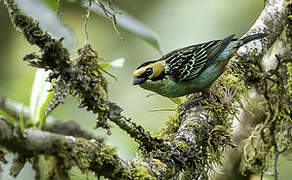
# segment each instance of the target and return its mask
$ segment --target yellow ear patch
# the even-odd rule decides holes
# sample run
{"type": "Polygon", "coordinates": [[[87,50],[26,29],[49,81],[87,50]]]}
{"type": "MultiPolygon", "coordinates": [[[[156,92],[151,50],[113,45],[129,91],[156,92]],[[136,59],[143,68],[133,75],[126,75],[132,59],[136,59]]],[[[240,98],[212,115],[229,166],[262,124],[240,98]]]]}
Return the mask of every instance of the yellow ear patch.
{"type": "Polygon", "coordinates": [[[159,61],[157,62],[156,62],[152,64],[153,74],[149,77],[150,79],[154,77],[158,77],[164,70],[163,66],[163,62],[159,61]]]}
{"type": "Polygon", "coordinates": [[[152,68],[153,72],[153,74],[148,77],[150,79],[154,77],[158,77],[164,70],[163,66],[163,62],[159,61],[154,63],[149,64],[146,66],[140,68],[135,71],[134,71],[133,75],[134,73],[134,77],[138,77],[142,75],[148,68],[152,68]]]}

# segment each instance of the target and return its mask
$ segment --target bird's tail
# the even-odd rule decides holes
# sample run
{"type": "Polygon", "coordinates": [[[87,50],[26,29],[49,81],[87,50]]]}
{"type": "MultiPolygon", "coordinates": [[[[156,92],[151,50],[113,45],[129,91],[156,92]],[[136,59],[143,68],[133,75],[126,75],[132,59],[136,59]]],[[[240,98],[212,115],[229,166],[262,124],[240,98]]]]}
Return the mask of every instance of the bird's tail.
{"type": "Polygon", "coordinates": [[[240,38],[241,44],[242,45],[243,45],[251,41],[263,38],[267,36],[267,34],[265,33],[255,33],[257,34],[248,35],[244,37],[241,39],[240,38]]]}

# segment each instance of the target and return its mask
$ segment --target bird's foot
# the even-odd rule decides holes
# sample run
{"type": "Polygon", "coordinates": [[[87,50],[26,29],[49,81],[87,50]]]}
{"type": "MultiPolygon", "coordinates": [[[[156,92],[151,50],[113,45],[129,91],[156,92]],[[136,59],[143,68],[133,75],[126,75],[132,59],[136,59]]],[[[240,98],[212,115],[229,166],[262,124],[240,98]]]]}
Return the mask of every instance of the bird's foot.
{"type": "Polygon", "coordinates": [[[194,106],[199,104],[200,101],[209,97],[210,95],[210,93],[208,92],[203,92],[199,94],[195,94],[191,95],[191,97],[180,107],[180,111],[179,116],[180,116],[184,115],[187,111],[189,109],[194,106]]]}

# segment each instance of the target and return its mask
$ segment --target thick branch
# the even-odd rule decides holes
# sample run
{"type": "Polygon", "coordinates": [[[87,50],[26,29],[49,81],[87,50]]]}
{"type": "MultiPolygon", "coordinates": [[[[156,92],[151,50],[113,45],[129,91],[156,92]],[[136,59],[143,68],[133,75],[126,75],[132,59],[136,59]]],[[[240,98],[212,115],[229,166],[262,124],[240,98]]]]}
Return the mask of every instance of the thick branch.
{"type": "MultiPolygon", "coordinates": [[[[287,11],[284,4],[286,0],[270,0],[267,4],[265,8],[262,12],[259,18],[247,34],[252,34],[258,32],[263,32],[268,34],[268,37],[263,40],[259,41],[254,41],[250,43],[239,49],[238,54],[240,58],[244,61],[252,60],[254,62],[259,62],[271,46],[280,35],[282,32],[287,22],[287,11]]],[[[189,108],[185,114],[181,118],[181,124],[174,139],[180,140],[193,147],[197,147],[197,151],[202,146],[207,143],[212,143],[207,138],[212,136],[212,132],[216,129],[216,125],[220,125],[220,122],[218,122],[218,117],[210,115],[210,112],[206,111],[205,107],[212,106],[212,104],[208,104],[204,107],[197,103],[195,107],[189,108]]],[[[208,164],[207,162],[205,168],[201,172],[200,178],[205,178],[208,173],[208,164]]],[[[224,138],[229,139],[222,135],[221,137],[224,143],[229,144],[226,142],[224,142],[224,138]]],[[[228,114],[230,113],[227,111],[219,113],[221,114],[224,113],[228,114]]],[[[235,106],[233,104],[228,106],[235,106]]],[[[238,94],[239,97],[242,94],[238,94]]],[[[212,142],[215,144],[217,142],[212,142]]]]}
{"type": "MultiPolygon", "coordinates": [[[[255,24],[251,29],[249,33],[262,29],[266,32],[270,32],[269,44],[273,44],[269,51],[264,53],[264,57],[261,61],[262,70],[267,76],[271,72],[277,74],[268,79],[264,79],[269,86],[264,92],[266,95],[262,96],[257,93],[250,95],[248,102],[245,108],[248,112],[243,111],[239,121],[240,123],[238,128],[235,132],[235,139],[237,143],[242,145],[236,150],[229,151],[225,156],[227,157],[224,162],[224,175],[218,173],[215,179],[248,179],[250,175],[259,173],[264,174],[264,168],[271,165],[267,162],[265,162],[265,158],[273,154],[272,148],[274,145],[276,153],[279,143],[285,150],[287,141],[291,142],[291,137],[284,135],[283,134],[291,128],[291,121],[284,116],[285,110],[283,112],[283,106],[291,104],[289,101],[288,91],[286,88],[283,92],[283,87],[287,81],[289,74],[287,73],[286,64],[291,58],[292,37],[289,33],[289,27],[291,27],[291,18],[289,24],[289,11],[291,15],[292,4],[284,1],[270,1],[268,5],[274,4],[273,5],[265,9],[255,24]],[[247,139],[251,134],[251,130],[258,131],[257,126],[263,126],[263,124],[267,126],[261,133],[269,131],[271,133],[266,135],[259,134],[258,136],[253,132],[252,139],[247,139]],[[271,103],[274,105],[274,109],[267,109],[264,107],[271,103]],[[281,106],[277,107],[274,98],[281,102],[281,106]],[[270,114],[271,114],[279,114],[272,119],[270,114]],[[243,146],[249,145],[249,149],[243,146]],[[271,83],[271,79],[276,80],[271,83]],[[245,144],[241,142],[245,139],[245,144]],[[262,104],[261,102],[266,102],[266,104],[262,104]],[[283,136],[285,142],[283,144],[283,136]],[[255,151],[252,153],[253,147],[255,151]],[[241,168],[243,172],[239,172],[241,168]],[[248,160],[244,157],[249,157],[248,160]],[[275,81],[277,84],[275,87],[275,81]]],[[[242,48],[239,51],[241,57],[248,58],[249,62],[253,62],[257,63],[258,59],[254,59],[246,54],[247,49],[251,50],[254,54],[256,56],[260,55],[262,48],[258,49],[260,53],[258,53],[256,48],[257,44],[253,44],[242,48]]],[[[263,90],[262,85],[256,86],[256,90],[260,92],[263,90]]],[[[276,154],[274,163],[278,162],[276,154]]],[[[274,171],[276,172],[276,166],[274,166],[274,171]]],[[[275,179],[278,178],[275,172],[275,179]]]]}
{"type": "MultiPolygon", "coordinates": [[[[144,156],[147,166],[159,177],[175,178],[182,177],[186,179],[193,178],[205,179],[213,164],[219,161],[223,151],[226,146],[233,146],[230,136],[230,113],[237,110],[233,107],[235,103],[231,100],[224,104],[217,95],[215,95],[203,101],[195,101],[194,107],[186,109],[186,113],[179,117],[180,122],[179,126],[174,131],[172,135],[166,134],[171,137],[164,141],[155,139],[146,131],[142,127],[137,125],[121,115],[122,109],[116,104],[109,102],[105,102],[110,111],[101,111],[98,106],[100,98],[86,85],[84,89],[82,84],[90,84],[94,81],[85,81],[79,84],[77,83],[84,73],[78,67],[73,65],[70,61],[69,55],[66,49],[62,47],[61,42],[53,39],[46,32],[45,34],[33,20],[20,13],[13,0],[4,0],[7,6],[12,20],[16,27],[20,29],[28,41],[32,44],[38,45],[44,52],[38,65],[40,67],[50,69],[55,71],[57,75],[61,75],[61,80],[73,87],[86,102],[82,102],[82,106],[84,106],[95,113],[102,115],[106,113],[107,118],[111,120],[128,133],[141,144],[142,149],[146,149],[144,156]],[[183,172],[180,176],[179,172],[183,172]]],[[[253,60],[250,62],[259,62],[263,55],[283,30],[285,23],[286,11],[284,7],[284,0],[270,0],[266,6],[258,20],[249,32],[264,32],[270,35],[263,40],[250,43],[238,51],[239,56],[241,60],[253,60]]],[[[125,171],[117,156],[111,156],[117,158],[113,161],[114,169],[120,173],[125,171]]],[[[66,140],[66,145],[70,145],[66,138],[57,136],[52,136],[59,140],[66,140]]],[[[39,131],[31,130],[28,130],[24,132],[37,135],[39,131]]],[[[242,68],[246,75],[252,78],[253,74],[248,75],[250,69],[246,69],[242,68]]],[[[72,143],[84,142],[80,138],[72,143]]],[[[249,84],[249,77],[244,83],[249,84]]],[[[91,159],[90,157],[79,157],[80,158],[91,159]]],[[[87,141],[86,147],[91,148],[87,141]]],[[[96,170],[90,166],[90,169],[96,172],[96,170]]],[[[239,92],[236,96],[241,96],[239,92]]],[[[6,142],[5,146],[10,146],[6,142]]],[[[63,152],[62,148],[58,149],[63,152]]],[[[15,140],[10,138],[9,140],[15,140]]]]}
{"type": "Polygon", "coordinates": [[[288,12],[287,7],[286,9],[285,4],[286,0],[269,0],[266,5],[264,9],[255,23],[251,28],[246,34],[247,35],[252,34],[256,32],[263,32],[268,34],[268,36],[263,40],[265,41],[253,41],[242,47],[237,52],[239,56],[240,57],[247,61],[249,60],[254,61],[256,61],[262,57],[272,45],[280,35],[284,29],[284,28],[287,23],[288,17],[287,19],[288,12]]]}
{"type": "MultiPolygon", "coordinates": [[[[88,140],[71,136],[66,136],[33,129],[28,129],[23,131],[15,127],[4,119],[3,117],[0,117],[0,144],[10,151],[18,153],[27,157],[31,157],[42,154],[46,155],[50,155],[63,158],[66,163],[77,166],[82,170],[86,170],[88,169],[100,175],[113,179],[130,179],[133,172],[135,172],[135,168],[131,168],[120,159],[113,148],[105,145],[94,140],[88,140]]],[[[144,176],[141,176],[142,179],[147,177],[150,178],[152,177],[145,172],[144,176]]]]}

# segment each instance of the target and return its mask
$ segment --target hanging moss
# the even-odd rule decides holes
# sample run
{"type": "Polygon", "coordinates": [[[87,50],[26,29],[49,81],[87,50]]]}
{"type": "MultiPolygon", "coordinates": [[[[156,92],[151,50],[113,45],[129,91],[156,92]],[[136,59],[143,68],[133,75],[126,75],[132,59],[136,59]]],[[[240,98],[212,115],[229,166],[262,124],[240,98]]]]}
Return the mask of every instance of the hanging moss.
{"type": "Polygon", "coordinates": [[[271,127],[267,125],[262,124],[258,124],[255,128],[252,133],[249,137],[248,139],[244,140],[243,155],[244,160],[243,160],[240,169],[241,167],[241,172],[244,174],[248,174],[252,173],[259,174],[264,171],[265,171],[269,168],[270,162],[270,158],[268,158],[272,156],[272,151],[271,147],[273,146],[273,136],[271,133],[270,129],[271,127]]]}
{"type": "Polygon", "coordinates": [[[76,166],[84,173],[91,171],[95,172],[96,174],[101,175],[115,179],[140,179],[151,180],[155,179],[148,171],[145,167],[136,167],[125,169],[122,167],[122,163],[120,162],[118,157],[114,148],[110,146],[101,145],[97,142],[90,142],[83,139],[75,138],[71,140],[74,141],[75,146],[72,148],[65,143],[62,146],[63,151],[58,154],[59,158],[58,162],[60,162],[56,168],[62,168],[68,172],[71,167],[76,166]],[[96,147],[99,150],[95,150],[96,147]]]}
{"type": "Polygon", "coordinates": [[[286,86],[285,84],[285,88],[287,88],[288,93],[290,100],[291,103],[292,101],[292,62],[288,62],[286,65],[288,76],[288,80],[286,86]]]}
{"type": "MultiPolygon", "coordinates": [[[[283,152],[291,148],[292,138],[290,132],[292,127],[291,110],[291,66],[291,55],[287,54],[276,54],[278,64],[277,68],[268,72],[263,72],[260,64],[256,62],[252,63],[250,67],[254,70],[253,74],[259,74],[257,81],[253,81],[253,82],[258,93],[261,94],[264,100],[260,103],[264,106],[265,114],[264,119],[260,120],[253,130],[251,135],[243,143],[243,158],[240,168],[243,174],[256,173],[261,173],[267,170],[270,166],[272,160],[276,161],[277,157],[274,156],[274,152],[283,152]]],[[[286,28],[279,39],[288,47],[291,42],[291,38],[289,39],[289,28],[286,28]]],[[[268,51],[275,51],[274,45],[268,51]]]]}
{"type": "Polygon", "coordinates": [[[145,167],[139,166],[135,168],[133,168],[131,169],[126,171],[123,175],[124,179],[133,180],[154,180],[158,179],[150,175],[148,171],[145,167]]]}

